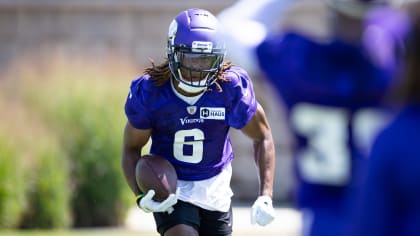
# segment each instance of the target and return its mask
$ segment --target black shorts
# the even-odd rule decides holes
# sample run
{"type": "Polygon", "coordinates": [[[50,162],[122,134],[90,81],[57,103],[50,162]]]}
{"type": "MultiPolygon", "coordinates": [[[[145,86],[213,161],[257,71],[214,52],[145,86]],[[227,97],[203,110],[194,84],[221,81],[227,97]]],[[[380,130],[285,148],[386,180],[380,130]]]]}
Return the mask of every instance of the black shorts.
{"type": "Polygon", "coordinates": [[[171,214],[163,213],[154,213],[154,218],[156,222],[157,227],[157,231],[162,235],[169,229],[174,226],[179,224],[183,224],[191,226],[197,230],[200,236],[230,236],[232,233],[232,208],[227,212],[212,211],[206,210],[196,206],[189,203],[178,200],[178,203],[174,206],[174,210],[171,214]]]}

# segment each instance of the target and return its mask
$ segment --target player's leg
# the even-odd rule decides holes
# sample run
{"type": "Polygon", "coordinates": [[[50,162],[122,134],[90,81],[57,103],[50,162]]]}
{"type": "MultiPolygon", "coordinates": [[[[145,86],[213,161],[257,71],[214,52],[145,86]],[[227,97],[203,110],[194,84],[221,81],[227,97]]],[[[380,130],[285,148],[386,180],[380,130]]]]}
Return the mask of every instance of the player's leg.
{"type": "Polygon", "coordinates": [[[171,214],[165,213],[154,213],[154,216],[157,227],[157,231],[159,232],[161,236],[177,236],[181,235],[192,236],[199,236],[198,230],[200,226],[200,221],[199,208],[189,203],[178,200],[177,204],[173,206],[174,210],[171,214]]]}
{"type": "Polygon", "coordinates": [[[198,232],[192,227],[188,225],[180,224],[179,224],[167,230],[164,234],[166,236],[181,236],[179,235],[186,236],[199,236],[198,232]]]}
{"type": "Polygon", "coordinates": [[[232,207],[228,212],[210,211],[202,209],[200,210],[201,224],[199,231],[200,236],[232,236],[232,207]]]}

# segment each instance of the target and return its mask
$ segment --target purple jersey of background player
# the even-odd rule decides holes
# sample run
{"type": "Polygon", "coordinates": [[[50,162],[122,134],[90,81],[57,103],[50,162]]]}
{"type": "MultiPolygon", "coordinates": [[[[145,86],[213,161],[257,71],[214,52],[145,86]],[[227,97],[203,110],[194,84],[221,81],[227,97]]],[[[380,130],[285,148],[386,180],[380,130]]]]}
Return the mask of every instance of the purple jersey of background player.
{"type": "Polygon", "coordinates": [[[390,84],[395,67],[380,67],[375,65],[362,45],[353,45],[337,40],[332,40],[331,43],[323,44],[312,41],[306,37],[291,32],[283,35],[274,36],[265,40],[258,48],[257,52],[260,66],[264,72],[284,98],[289,107],[299,102],[306,102],[331,106],[347,107],[353,109],[370,105],[375,105],[383,96],[390,84]]]}
{"type": "MultiPolygon", "coordinates": [[[[296,167],[297,181],[296,201],[299,208],[316,210],[312,231],[311,235],[341,235],[353,204],[353,193],[358,184],[371,143],[386,120],[383,115],[381,102],[389,89],[394,83],[394,75],[399,67],[396,59],[382,60],[383,64],[376,63],[382,55],[373,55],[381,48],[394,48],[395,44],[392,25],[389,32],[392,37],[382,41],[376,41],[376,45],[363,45],[363,40],[358,44],[350,44],[335,38],[327,43],[319,43],[292,31],[267,37],[256,49],[259,66],[266,77],[280,94],[285,106],[291,129],[296,138],[296,167]],[[373,121],[367,125],[360,120],[370,112],[373,121]],[[315,165],[319,165],[316,174],[314,171],[315,165]],[[329,162],[331,168],[325,167],[329,162]]],[[[365,40],[379,35],[366,35],[365,40]]],[[[382,22],[386,27],[389,22],[382,22]]]]}
{"type": "MultiPolygon", "coordinates": [[[[374,65],[365,53],[365,50],[361,50],[362,45],[357,46],[346,44],[337,40],[327,44],[319,44],[297,34],[291,33],[284,35],[267,39],[257,49],[260,66],[274,86],[280,93],[289,112],[299,103],[315,104],[332,107],[343,107],[350,110],[347,128],[351,129],[352,125],[351,113],[360,108],[377,106],[385,94],[392,81],[392,74],[393,68],[381,68],[374,65]]],[[[316,194],[316,185],[312,192],[304,193],[305,199],[300,199],[304,205],[306,201],[315,202],[320,201],[316,194]]],[[[355,147],[351,135],[353,131],[349,130],[348,144],[353,158],[362,154],[355,147]]],[[[297,135],[299,147],[304,148],[307,143],[306,137],[297,135]]],[[[321,188],[322,192],[327,189],[321,188]]],[[[326,196],[331,196],[329,192],[326,196]]]]}
{"type": "Polygon", "coordinates": [[[416,148],[420,146],[420,105],[409,105],[402,111],[390,125],[378,137],[374,145],[370,159],[368,176],[366,185],[363,189],[362,197],[364,200],[356,219],[359,232],[352,232],[348,235],[419,235],[420,215],[420,201],[417,199],[420,194],[420,173],[419,169],[420,163],[420,148],[416,148]]]}
{"type": "Polygon", "coordinates": [[[160,87],[155,86],[148,75],[144,75],[132,82],[129,95],[126,102],[125,110],[129,121],[137,129],[152,129],[152,144],[150,152],[165,157],[174,165],[180,180],[203,180],[219,174],[227,164],[231,162],[234,156],[228,131],[230,127],[239,129],[245,126],[255,113],[257,104],[250,79],[245,71],[237,66],[225,71],[224,77],[229,79],[229,82],[219,83],[224,91],[218,92],[216,88],[206,92],[193,106],[188,104],[176,96],[172,88],[171,83],[167,83],[160,87]],[[176,143],[183,155],[187,157],[193,155],[193,146],[190,142],[195,140],[202,140],[202,160],[196,163],[185,162],[176,158],[174,154],[174,147],[176,143]],[[194,130],[184,135],[184,130],[194,130]],[[181,140],[174,140],[179,133],[181,140]]]}
{"type": "MultiPolygon", "coordinates": [[[[390,87],[395,84],[394,78],[400,66],[396,54],[398,45],[408,28],[407,20],[402,13],[387,8],[378,8],[366,17],[365,22],[366,29],[370,26],[381,27],[381,32],[366,30],[362,40],[359,44],[350,44],[335,38],[328,43],[316,42],[307,37],[291,32],[269,37],[260,44],[256,50],[259,66],[281,95],[287,109],[289,118],[294,114],[290,113],[300,104],[313,104],[325,107],[342,108],[346,109],[347,122],[346,126],[347,132],[345,139],[350,158],[355,162],[369,154],[357,146],[355,123],[357,112],[363,109],[382,106],[383,99],[390,87]],[[384,54],[387,49],[390,53],[384,54]]],[[[343,192],[335,186],[323,186],[303,181],[298,198],[299,205],[319,205],[326,204],[332,206],[336,204],[330,201],[332,197],[338,196],[343,192]]],[[[308,136],[303,136],[295,132],[298,144],[298,149],[303,149],[308,146],[308,136]]],[[[351,163],[352,171],[356,171],[354,167],[358,163],[351,163]]],[[[351,174],[356,177],[356,172],[351,174]]]]}

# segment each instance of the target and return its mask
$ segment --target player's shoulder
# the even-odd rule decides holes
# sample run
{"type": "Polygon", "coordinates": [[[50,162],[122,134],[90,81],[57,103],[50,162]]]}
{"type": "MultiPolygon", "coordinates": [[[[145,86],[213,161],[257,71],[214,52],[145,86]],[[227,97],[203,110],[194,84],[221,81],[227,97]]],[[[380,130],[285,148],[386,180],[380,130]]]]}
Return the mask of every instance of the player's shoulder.
{"type": "Polygon", "coordinates": [[[131,82],[130,91],[133,95],[138,95],[149,96],[160,93],[160,91],[166,87],[168,86],[165,84],[158,86],[156,83],[149,74],[144,74],[139,77],[135,79],[131,82]]]}
{"type": "Polygon", "coordinates": [[[130,88],[132,93],[138,93],[144,91],[148,91],[154,88],[153,82],[151,79],[150,75],[146,74],[144,74],[132,80],[130,88]]]}
{"type": "Polygon", "coordinates": [[[135,101],[146,104],[154,104],[162,101],[164,96],[160,96],[163,94],[167,94],[164,91],[168,90],[168,85],[166,84],[159,86],[156,85],[156,81],[152,79],[150,75],[144,74],[139,77],[135,79],[131,82],[130,90],[130,94],[129,98],[135,101]]]}
{"type": "MultiPolygon", "coordinates": [[[[224,78],[228,80],[221,82],[217,83],[221,86],[222,92],[215,94],[215,99],[219,100],[223,100],[226,104],[231,104],[229,105],[235,106],[239,103],[245,104],[248,106],[255,106],[256,102],[255,94],[253,86],[252,81],[247,72],[243,68],[236,66],[234,66],[224,72],[224,78]]],[[[250,110],[254,110],[253,108],[250,110]]]]}
{"type": "MultiPolygon", "coordinates": [[[[283,68],[278,68],[279,70],[288,68],[288,65],[293,64],[303,65],[308,54],[309,55],[319,54],[323,51],[320,50],[322,44],[318,43],[311,39],[300,34],[293,32],[286,32],[267,36],[255,49],[255,53],[258,59],[258,62],[263,71],[272,66],[276,67],[279,65],[287,65],[283,68]]],[[[315,55],[316,58],[319,55],[315,55]]]]}
{"type": "Polygon", "coordinates": [[[420,145],[420,136],[417,131],[420,129],[420,123],[417,121],[420,120],[420,106],[407,106],[397,114],[394,118],[378,135],[375,141],[375,148],[380,151],[386,153],[393,153],[397,150],[407,150],[411,147],[420,145]],[[397,137],[404,137],[403,139],[397,137]]]}
{"type": "Polygon", "coordinates": [[[265,50],[270,51],[282,49],[291,49],[291,47],[294,49],[304,46],[309,47],[311,46],[314,47],[322,44],[313,38],[307,36],[293,31],[288,31],[290,32],[285,32],[268,35],[260,44],[257,48],[257,51],[263,51],[265,50]]]}
{"type": "Polygon", "coordinates": [[[249,75],[246,70],[241,67],[237,66],[232,66],[232,67],[224,71],[223,77],[227,79],[227,83],[221,83],[227,85],[224,87],[248,86],[246,85],[251,82],[251,79],[249,75]]]}
{"type": "Polygon", "coordinates": [[[409,135],[417,135],[417,130],[420,129],[420,123],[418,122],[420,119],[420,106],[414,105],[408,105],[401,110],[385,130],[384,128],[383,135],[389,137],[389,139],[393,139],[397,136],[405,137],[409,135]]]}

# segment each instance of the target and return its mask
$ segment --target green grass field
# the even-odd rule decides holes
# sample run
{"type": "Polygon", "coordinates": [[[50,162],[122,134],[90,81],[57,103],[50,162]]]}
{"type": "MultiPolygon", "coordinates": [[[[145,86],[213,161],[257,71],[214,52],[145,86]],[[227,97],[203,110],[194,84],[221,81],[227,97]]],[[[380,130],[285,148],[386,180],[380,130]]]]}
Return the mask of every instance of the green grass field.
{"type": "Polygon", "coordinates": [[[5,236],[158,236],[158,233],[133,231],[114,229],[85,229],[83,230],[55,230],[49,231],[45,230],[31,230],[9,231],[0,231],[0,235],[5,236]]]}
{"type": "MultiPolygon", "coordinates": [[[[54,231],[56,230],[50,231],[41,231],[43,230],[36,231],[32,230],[16,231],[0,231],[0,235],[5,236],[159,236],[159,234],[151,232],[146,232],[132,231],[116,229],[88,229],[84,230],[54,231]]],[[[258,236],[263,235],[260,233],[248,233],[240,232],[232,235],[235,236],[258,236]]],[[[293,235],[288,235],[276,233],[262,233],[266,236],[295,236],[293,235]]]]}

